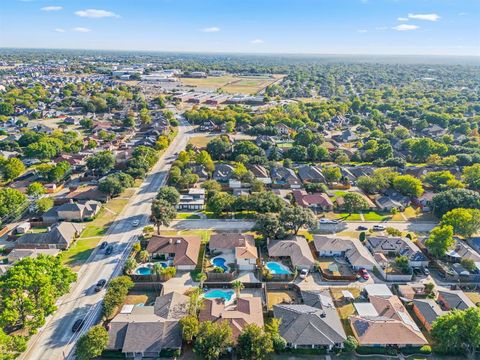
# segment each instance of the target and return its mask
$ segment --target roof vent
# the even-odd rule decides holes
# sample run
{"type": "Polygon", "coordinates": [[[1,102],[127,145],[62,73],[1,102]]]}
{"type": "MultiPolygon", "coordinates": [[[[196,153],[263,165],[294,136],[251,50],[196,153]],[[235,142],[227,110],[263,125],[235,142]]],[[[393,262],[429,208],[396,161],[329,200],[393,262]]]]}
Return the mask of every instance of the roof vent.
{"type": "Polygon", "coordinates": [[[175,241],[177,242],[175,243],[180,244],[181,242],[181,240],[179,239],[175,241]]]}
{"type": "Polygon", "coordinates": [[[320,315],[321,318],[325,318],[326,317],[326,313],[324,312],[323,311],[320,315]]]}

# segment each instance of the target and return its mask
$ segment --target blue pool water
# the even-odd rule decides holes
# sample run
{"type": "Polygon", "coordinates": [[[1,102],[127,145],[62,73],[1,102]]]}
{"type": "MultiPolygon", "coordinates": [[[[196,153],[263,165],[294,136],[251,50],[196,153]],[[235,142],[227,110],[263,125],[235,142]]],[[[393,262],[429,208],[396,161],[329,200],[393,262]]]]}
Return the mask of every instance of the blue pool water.
{"type": "Polygon", "coordinates": [[[266,267],[269,269],[272,274],[291,274],[291,272],[287,267],[280,263],[271,261],[273,262],[268,262],[266,263],[266,267]]]}
{"type": "Polygon", "coordinates": [[[215,299],[222,298],[226,301],[230,301],[233,295],[234,295],[234,291],[232,290],[223,290],[216,289],[208,291],[204,294],[204,296],[205,298],[210,299],[215,299]]]}
{"type": "Polygon", "coordinates": [[[149,267],[140,267],[136,269],[136,273],[139,275],[151,275],[152,271],[149,267]]]}
{"type": "Polygon", "coordinates": [[[226,261],[224,258],[218,257],[213,259],[212,258],[212,263],[214,266],[222,268],[225,272],[229,269],[227,265],[225,265],[226,261]]]}

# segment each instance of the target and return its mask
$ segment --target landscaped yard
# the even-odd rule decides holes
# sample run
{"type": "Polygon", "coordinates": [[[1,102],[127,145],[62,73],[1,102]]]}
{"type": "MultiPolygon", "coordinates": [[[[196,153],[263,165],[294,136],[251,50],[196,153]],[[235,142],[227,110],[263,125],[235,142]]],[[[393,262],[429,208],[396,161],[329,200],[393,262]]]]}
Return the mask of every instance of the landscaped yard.
{"type": "Polygon", "coordinates": [[[335,220],[340,220],[357,221],[361,221],[361,217],[360,214],[356,213],[351,214],[345,213],[336,213],[330,212],[325,214],[328,219],[335,220]]]}
{"type": "Polygon", "coordinates": [[[75,270],[78,270],[83,263],[87,260],[94,249],[98,244],[102,237],[94,237],[87,239],[78,239],[69,249],[61,253],[63,263],[71,267],[75,270]]]}
{"type": "Polygon", "coordinates": [[[200,216],[194,213],[177,213],[176,219],[182,219],[180,220],[189,219],[200,219],[200,216]]]}
{"type": "Polygon", "coordinates": [[[380,214],[380,213],[373,211],[369,211],[371,212],[363,213],[363,214],[365,221],[386,221],[390,220],[391,216],[389,215],[380,214]]]}
{"type": "Polygon", "coordinates": [[[336,261],[335,261],[333,257],[320,257],[316,260],[318,261],[323,272],[324,272],[328,275],[335,276],[351,276],[354,274],[353,273],[348,265],[340,263],[336,261]],[[336,265],[335,267],[331,265],[336,265]]]}
{"type": "Polygon", "coordinates": [[[334,302],[347,335],[353,335],[350,325],[348,321],[348,317],[355,314],[355,309],[353,303],[350,302],[343,298],[342,291],[345,290],[349,291],[356,299],[360,294],[360,289],[353,287],[349,287],[341,288],[335,287],[330,289],[334,302]]]}
{"type": "Polygon", "coordinates": [[[119,213],[121,212],[128,202],[128,198],[123,198],[124,193],[118,198],[112,199],[103,207],[97,216],[93,221],[86,223],[87,225],[81,235],[81,238],[86,238],[99,236],[103,236],[106,232],[111,224],[119,213]]]}

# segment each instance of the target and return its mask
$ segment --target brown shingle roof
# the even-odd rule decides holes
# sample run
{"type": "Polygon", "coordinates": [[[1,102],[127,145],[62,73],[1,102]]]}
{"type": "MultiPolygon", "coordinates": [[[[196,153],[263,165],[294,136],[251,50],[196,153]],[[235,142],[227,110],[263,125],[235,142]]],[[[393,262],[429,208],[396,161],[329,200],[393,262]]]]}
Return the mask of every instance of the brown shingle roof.
{"type": "Polygon", "coordinates": [[[255,244],[253,236],[244,234],[236,233],[223,233],[211,235],[209,245],[211,249],[235,249],[235,254],[237,258],[250,259],[254,259],[258,257],[258,253],[255,244]]]}
{"type": "Polygon", "coordinates": [[[174,266],[181,265],[196,265],[200,248],[201,241],[200,237],[196,236],[168,237],[154,235],[149,241],[146,250],[151,254],[156,253],[175,254],[173,264],[174,266]]]}

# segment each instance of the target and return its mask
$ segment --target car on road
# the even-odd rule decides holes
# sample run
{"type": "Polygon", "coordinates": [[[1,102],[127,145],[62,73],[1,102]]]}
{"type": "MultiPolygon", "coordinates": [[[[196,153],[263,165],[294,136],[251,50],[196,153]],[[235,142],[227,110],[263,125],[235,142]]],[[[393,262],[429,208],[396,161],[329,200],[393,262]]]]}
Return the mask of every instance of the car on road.
{"type": "Polygon", "coordinates": [[[94,289],[96,293],[97,292],[100,292],[106,284],[107,281],[104,279],[102,279],[98,281],[94,289]]]}
{"type": "Polygon", "coordinates": [[[308,275],[309,271],[306,269],[302,269],[300,272],[299,276],[301,279],[305,279],[308,275]]]}
{"type": "Polygon", "coordinates": [[[366,269],[365,268],[361,268],[358,270],[358,274],[365,280],[368,280],[370,277],[366,269]]]}
{"type": "Polygon", "coordinates": [[[333,220],[325,218],[323,218],[319,220],[319,223],[322,224],[338,224],[338,221],[337,220],[333,220]]]}
{"type": "Polygon", "coordinates": [[[108,245],[109,244],[105,241],[103,241],[100,246],[100,249],[105,249],[108,245]]]}
{"type": "Polygon", "coordinates": [[[139,225],[139,220],[134,220],[132,223],[133,226],[136,227],[139,225]]]}
{"type": "Polygon", "coordinates": [[[381,225],[374,225],[372,228],[373,231],[384,231],[386,229],[385,226],[381,225]]]}
{"type": "Polygon", "coordinates": [[[83,319],[77,319],[72,327],[72,332],[76,333],[77,332],[82,328],[85,322],[85,320],[83,319]]]}
{"type": "Polygon", "coordinates": [[[108,246],[105,251],[105,254],[108,255],[112,254],[113,250],[113,246],[112,245],[108,245],[108,246]]]}
{"type": "Polygon", "coordinates": [[[365,231],[369,229],[365,226],[358,226],[357,229],[357,231],[365,231]]]}
{"type": "Polygon", "coordinates": [[[427,276],[431,275],[430,274],[430,272],[428,268],[423,268],[422,271],[423,269],[423,274],[427,276]]]}

